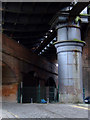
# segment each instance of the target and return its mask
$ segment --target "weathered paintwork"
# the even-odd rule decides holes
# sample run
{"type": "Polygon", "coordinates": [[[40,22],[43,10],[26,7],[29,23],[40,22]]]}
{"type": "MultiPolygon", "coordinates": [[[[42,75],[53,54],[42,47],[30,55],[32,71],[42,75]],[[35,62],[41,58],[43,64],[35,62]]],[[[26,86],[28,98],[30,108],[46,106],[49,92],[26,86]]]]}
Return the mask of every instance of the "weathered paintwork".
{"type": "Polygon", "coordinates": [[[82,47],[83,47],[85,43],[81,41],[81,36],[79,27],[71,26],[73,27],[64,27],[58,28],[57,32],[58,34],[58,39],[56,43],[55,44],[56,50],[57,48],[58,64],[58,74],[59,86],[60,100],[58,101],[66,103],[71,102],[75,103],[78,102],[83,102],[83,91],[82,74],[82,47]],[[76,38],[76,42],[75,40],[76,38]]]}

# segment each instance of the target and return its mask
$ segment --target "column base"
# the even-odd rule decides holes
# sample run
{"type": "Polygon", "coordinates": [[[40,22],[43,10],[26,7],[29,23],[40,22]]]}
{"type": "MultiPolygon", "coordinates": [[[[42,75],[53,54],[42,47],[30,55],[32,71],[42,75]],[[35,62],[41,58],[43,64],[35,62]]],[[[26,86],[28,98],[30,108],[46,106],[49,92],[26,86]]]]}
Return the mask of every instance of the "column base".
{"type": "Polygon", "coordinates": [[[68,103],[83,103],[82,97],[81,94],[78,94],[78,96],[70,94],[59,94],[59,102],[61,103],[65,103],[63,104],[68,103]]]}

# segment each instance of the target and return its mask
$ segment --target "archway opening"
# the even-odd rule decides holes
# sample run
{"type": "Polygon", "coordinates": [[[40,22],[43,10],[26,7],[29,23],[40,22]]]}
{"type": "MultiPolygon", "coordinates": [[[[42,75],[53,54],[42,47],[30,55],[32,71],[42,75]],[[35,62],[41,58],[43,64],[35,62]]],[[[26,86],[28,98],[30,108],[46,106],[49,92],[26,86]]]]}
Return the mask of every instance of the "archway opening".
{"type": "Polygon", "coordinates": [[[22,101],[23,103],[27,103],[34,102],[34,103],[38,102],[38,91],[39,81],[38,74],[34,71],[30,71],[32,72],[28,72],[28,73],[24,75],[23,79],[23,83],[22,94],[22,101]]]}
{"type": "Polygon", "coordinates": [[[56,84],[53,78],[51,77],[49,78],[48,79],[45,84],[46,88],[46,92],[47,90],[46,95],[48,99],[49,97],[49,102],[56,102],[57,100],[57,93],[56,84]]]}
{"type": "Polygon", "coordinates": [[[55,87],[56,89],[56,84],[53,78],[51,77],[49,77],[45,84],[45,86],[51,87],[55,87]]]}
{"type": "Polygon", "coordinates": [[[37,87],[39,84],[38,74],[34,71],[32,71],[24,75],[23,82],[23,86],[26,87],[37,87]]]}

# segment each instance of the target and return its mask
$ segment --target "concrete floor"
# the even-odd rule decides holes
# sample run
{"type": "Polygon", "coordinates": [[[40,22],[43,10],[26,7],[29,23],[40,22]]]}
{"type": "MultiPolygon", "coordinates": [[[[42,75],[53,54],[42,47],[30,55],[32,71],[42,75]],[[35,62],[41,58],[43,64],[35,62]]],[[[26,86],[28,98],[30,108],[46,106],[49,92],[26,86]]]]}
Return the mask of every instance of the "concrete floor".
{"type": "Polygon", "coordinates": [[[89,118],[88,117],[88,114],[90,110],[90,108],[88,108],[88,105],[84,104],[81,105],[77,104],[79,105],[71,104],[32,104],[34,103],[29,104],[25,104],[9,103],[3,103],[2,106],[2,117],[5,118],[19,118],[17,119],[21,118],[19,119],[24,118],[83,118],[85,119],[83,120],[87,120],[84,118],[89,118]]]}

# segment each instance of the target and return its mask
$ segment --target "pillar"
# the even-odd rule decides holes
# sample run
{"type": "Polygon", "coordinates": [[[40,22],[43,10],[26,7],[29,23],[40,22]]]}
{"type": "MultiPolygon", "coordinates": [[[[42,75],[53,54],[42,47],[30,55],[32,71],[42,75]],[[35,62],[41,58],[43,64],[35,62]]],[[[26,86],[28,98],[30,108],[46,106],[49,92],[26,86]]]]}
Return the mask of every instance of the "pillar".
{"type": "Polygon", "coordinates": [[[82,41],[81,40],[81,36],[79,24],[78,26],[74,24],[70,25],[66,24],[64,26],[64,24],[62,25],[59,23],[56,28],[57,28],[57,43],[56,41],[55,46],[57,51],[58,63],[58,73],[59,89],[59,102],[66,103],[82,103],[83,101],[83,91],[82,74],[82,47],[83,47],[85,43],[82,41]]]}

